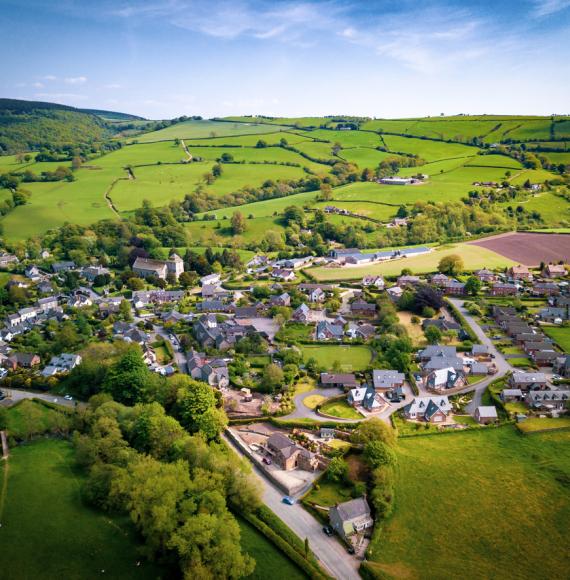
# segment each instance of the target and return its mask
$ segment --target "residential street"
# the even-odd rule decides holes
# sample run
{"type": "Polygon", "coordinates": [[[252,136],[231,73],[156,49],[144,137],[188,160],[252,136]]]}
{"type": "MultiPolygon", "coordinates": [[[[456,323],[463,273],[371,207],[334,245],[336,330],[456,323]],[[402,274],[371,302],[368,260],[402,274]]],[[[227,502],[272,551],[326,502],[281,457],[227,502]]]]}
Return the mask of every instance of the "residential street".
{"type": "Polygon", "coordinates": [[[55,403],[62,406],[73,408],[76,404],[80,406],[84,406],[87,404],[85,403],[73,400],[69,401],[62,396],[50,394],[38,393],[15,389],[7,389],[3,388],[2,391],[9,397],[11,402],[16,402],[25,399],[30,399],[37,398],[51,403],[55,403]]]}
{"type": "Polygon", "coordinates": [[[474,390],[475,394],[471,402],[467,405],[466,410],[471,415],[481,403],[482,396],[485,390],[490,383],[506,374],[515,370],[504,356],[495,346],[492,340],[487,336],[479,325],[467,311],[464,306],[464,301],[460,299],[449,298],[449,300],[460,312],[464,317],[483,345],[489,346],[489,352],[495,357],[494,362],[498,370],[496,374],[492,375],[475,385],[467,387],[459,392],[466,393],[474,390]]]}
{"type": "MultiPolygon", "coordinates": [[[[360,577],[357,571],[360,564],[359,560],[348,554],[346,550],[335,537],[329,537],[323,533],[321,524],[298,503],[291,506],[282,502],[284,493],[264,477],[258,468],[252,465],[252,469],[261,482],[263,490],[263,501],[274,513],[298,535],[301,541],[308,537],[311,549],[326,570],[338,580],[358,580],[360,577]]],[[[223,436],[229,447],[243,458],[242,454],[229,439],[223,436]]]]}

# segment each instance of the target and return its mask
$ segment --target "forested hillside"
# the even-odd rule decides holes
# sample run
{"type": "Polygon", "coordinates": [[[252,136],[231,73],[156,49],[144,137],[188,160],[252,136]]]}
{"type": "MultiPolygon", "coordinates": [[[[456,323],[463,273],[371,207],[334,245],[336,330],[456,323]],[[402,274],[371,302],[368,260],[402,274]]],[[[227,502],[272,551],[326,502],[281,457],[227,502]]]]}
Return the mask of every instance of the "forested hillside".
{"type": "Polygon", "coordinates": [[[103,141],[111,135],[111,131],[105,122],[97,116],[79,111],[69,107],[47,103],[21,101],[6,99],[0,99],[0,154],[9,154],[27,151],[35,151],[43,149],[56,150],[66,145],[82,145],[103,141]]]}

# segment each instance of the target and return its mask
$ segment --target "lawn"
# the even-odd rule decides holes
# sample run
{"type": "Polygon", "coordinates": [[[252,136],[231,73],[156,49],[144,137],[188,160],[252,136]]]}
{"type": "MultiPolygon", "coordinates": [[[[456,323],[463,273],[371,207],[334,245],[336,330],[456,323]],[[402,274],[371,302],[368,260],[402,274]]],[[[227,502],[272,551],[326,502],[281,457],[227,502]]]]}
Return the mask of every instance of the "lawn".
{"type": "Polygon", "coordinates": [[[321,406],[320,411],[321,409],[322,413],[343,419],[358,420],[363,418],[361,414],[359,413],[345,401],[340,401],[332,401],[321,406]]]}
{"type": "Polygon", "coordinates": [[[9,435],[14,437],[19,440],[27,438],[28,434],[25,419],[26,413],[29,409],[34,408],[38,410],[38,420],[39,424],[36,428],[37,433],[47,431],[51,428],[53,418],[59,411],[32,400],[26,399],[8,409],[8,429],[9,435]]]}
{"type": "Polygon", "coordinates": [[[256,529],[244,519],[237,517],[241,532],[241,548],[255,559],[256,565],[253,573],[245,578],[251,580],[264,580],[269,577],[273,580],[299,580],[307,577],[303,572],[256,529]]]}
{"type": "Polygon", "coordinates": [[[81,475],[74,466],[72,446],[66,441],[45,440],[12,449],[8,465],[8,480],[4,482],[5,494],[1,516],[2,526],[2,565],[0,573],[1,578],[55,580],[64,579],[84,580],[103,576],[111,578],[148,578],[169,577],[168,571],[146,561],[141,557],[133,528],[127,518],[119,518],[91,510],[82,503],[80,496],[81,475]],[[135,566],[137,561],[143,562],[140,567],[135,566]]]}
{"type": "Polygon", "coordinates": [[[559,327],[543,326],[542,329],[549,337],[553,339],[560,348],[566,353],[570,353],[570,327],[559,327]]]}
{"type": "Polygon", "coordinates": [[[567,549],[567,524],[570,513],[567,485],[570,478],[570,433],[560,432],[523,438],[512,425],[496,429],[484,429],[447,435],[401,439],[397,451],[399,461],[395,491],[394,513],[384,526],[377,529],[370,547],[369,558],[374,561],[382,578],[398,578],[452,580],[460,577],[467,578],[521,579],[525,578],[566,579],[570,562],[567,549]]]}
{"type": "Polygon", "coordinates": [[[497,269],[515,265],[512,261],[490,250],[466,243],[441,246],[430,253],[414,257],[362,266],[335,268],[326,268],[320,267],[306,270],[320,282],[331,280],[353,280],[360,279],[365,275],[373,275],[398,276],[404,268],[410,268],[414,274],[422,274],[436,271],[440,260],[445,256],[452,254],[459,254],[463,259],[466,270],[474,270],[482,268],[497,269]]]}
{"type": "Polygon", "coordinates": [[[570,417],[562,417],[558,418],[529,418],[517,424],[517,428],[523,433],[528,434],[543,431],[563,429],[570,429],[570,417]]]}
{"type": "Polygon", "coordinates": [[[359,345],[355,346],[337,345],[332,344],[330,345],[303,345],[299,346],[306,363],[311,357],[316,360],[318,365],[330,371],[337,360],[340,364],[343,371],[362,371],[369,367],[371,362],[371,351],[367,346],[359,345]]]}
{"type": "Polygon", "coordinates": [[[316,408],[316,407],[324,402],[327,398],[327,397],[323,395],[316,394],[305,398],[302,403],[308,408],[312,410],[316,408]]]}
{"type": "Polygon", "coordinates": [[[310,325],[306,325],[301,323],[289,322],[279,330],[276,336],[277,340],[288,343],[297,341],[310,340],[310,339],[314,332],[314,327],[310,325]]]}

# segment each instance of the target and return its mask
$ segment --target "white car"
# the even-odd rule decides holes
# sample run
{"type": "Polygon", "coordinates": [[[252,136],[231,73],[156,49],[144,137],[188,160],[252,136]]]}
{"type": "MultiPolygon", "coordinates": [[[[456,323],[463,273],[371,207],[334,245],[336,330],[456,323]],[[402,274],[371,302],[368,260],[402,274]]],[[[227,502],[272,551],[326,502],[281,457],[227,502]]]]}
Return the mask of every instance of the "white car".
{"type": "Polygon", "coordinates": [[[70,395],[66,395],[65,394],[64,399],[68,401],[72,401],[73,399],[74,398],[70,395]]]}

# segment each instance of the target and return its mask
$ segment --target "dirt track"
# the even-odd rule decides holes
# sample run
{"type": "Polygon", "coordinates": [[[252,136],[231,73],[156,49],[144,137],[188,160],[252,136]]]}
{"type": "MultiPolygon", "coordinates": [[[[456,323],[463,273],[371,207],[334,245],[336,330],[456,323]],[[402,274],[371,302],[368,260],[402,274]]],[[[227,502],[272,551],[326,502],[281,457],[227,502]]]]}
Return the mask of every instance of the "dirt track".
{"type": "Polygon", "coordinates": [[[516,262],[527,266],[536,267],[542,262],[557,262],[561,260],[570,263],[570,234],[517,233],[508,233],[472,242],[472,244],[489,249],[516,262]]]}

